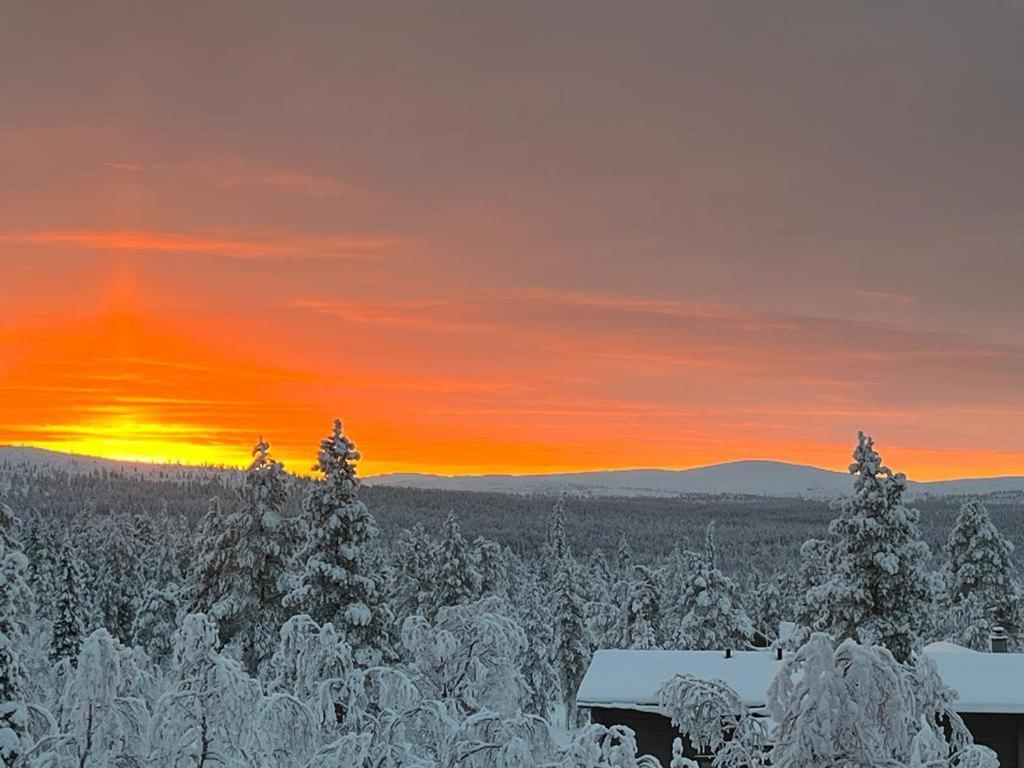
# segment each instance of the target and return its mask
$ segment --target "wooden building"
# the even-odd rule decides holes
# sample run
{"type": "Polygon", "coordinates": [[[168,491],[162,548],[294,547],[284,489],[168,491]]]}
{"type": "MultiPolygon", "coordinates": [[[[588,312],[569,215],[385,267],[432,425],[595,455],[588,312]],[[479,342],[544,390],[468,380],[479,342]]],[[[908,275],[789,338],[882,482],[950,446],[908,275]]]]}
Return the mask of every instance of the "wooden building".
{"type": "MultiPolygon", "coordinates": [[[[579,688],[577,706],[589,711],[592,722],[608,725],[625,725],[635,732],[639,754],[649,754],[669,766],[673,740],[681,735],[659,708],[656,693],[663,683],[678,673],[723,681],[735,690],[745,705],[755,710],[765,705],[766,693],[781,661],[774,650],[723,652],[715,651],[625,650],[597,651],[579,688]]],[[[1024,768],[1024,654],[978,652],[948,643],[934,643],[924,650],[935,663],[944,682],[959,693],[953,706],[971,732],[976,742],[996,751],[1002,768],[1024,768]]],[[[699,756],[687,747],[688,755],[705,764],[710,756],[699,756]]]]}

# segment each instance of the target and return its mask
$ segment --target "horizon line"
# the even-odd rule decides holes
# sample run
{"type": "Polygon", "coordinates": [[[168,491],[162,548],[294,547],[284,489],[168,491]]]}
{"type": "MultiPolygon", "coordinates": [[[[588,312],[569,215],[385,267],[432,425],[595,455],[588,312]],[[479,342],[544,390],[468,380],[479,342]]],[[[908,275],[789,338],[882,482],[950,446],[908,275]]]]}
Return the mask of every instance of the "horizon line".
{"type": "MultiPolygon", "coordinates": [[[[418,476],[442,479],[469,479],[494,477],[517,478],[539,478],[604,473],[653,471],[658,472],[676,473],[748,463],[767,463],[814,470],[842,475],[849,475],[846,470],[760,457],[740,459],[681,467],[637,466],[560,470],[545,472],[483,472],[459,474],[448,474],[418,470],[381,472],[359,476],[361,480],[370,480],[375,478],[401,476],[418,476]]],[[[186,469],[190,468],[197,469],[235,471],[245,471],[245,464],[235,464],[194,463],[182,460],[173,461],[156,459],[109,457],[71,451],[62,451],[30,444],[9,443],[0,444],[0,448],[29,449],[44,453],[70,457],[76,459],[88,459],[129,466],[134,465],[186,469]]],[[[944,477],[930,480],[915,480],[907,474],[906,479],[911,482],[922,484],[978,480],[992,480],[1024,478],[1024,470],[1019,474],[1003,474],[944,477]]],[[[295,476],[308,477],[313,472],[297,472],[286,467],[285,471],[295,476]]]]}

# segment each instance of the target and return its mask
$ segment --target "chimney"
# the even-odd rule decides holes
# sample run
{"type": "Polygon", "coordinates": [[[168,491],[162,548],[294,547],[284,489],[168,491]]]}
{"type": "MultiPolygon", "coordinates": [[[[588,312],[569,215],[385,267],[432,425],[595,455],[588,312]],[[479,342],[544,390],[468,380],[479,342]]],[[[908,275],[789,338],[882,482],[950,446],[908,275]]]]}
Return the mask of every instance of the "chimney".
{"type": "Polygon", "coordinates": [[[731,659],[732,657],[732,652],[730,648],[725,649],[725,658],[727,659],[731,659]]]}
{"type": "Polygon", "coordinates": [[[999,626],[995,626],[990,637],[992,653],[1008,653],[1008,637],[1003,627],[999,626]]]}
{"type": "Polygon", "coordinates": [[[776,659],[777,661],[781,661],[783,657],[783,649],[781,645],[780,645],[776,647],[776,659]]]}

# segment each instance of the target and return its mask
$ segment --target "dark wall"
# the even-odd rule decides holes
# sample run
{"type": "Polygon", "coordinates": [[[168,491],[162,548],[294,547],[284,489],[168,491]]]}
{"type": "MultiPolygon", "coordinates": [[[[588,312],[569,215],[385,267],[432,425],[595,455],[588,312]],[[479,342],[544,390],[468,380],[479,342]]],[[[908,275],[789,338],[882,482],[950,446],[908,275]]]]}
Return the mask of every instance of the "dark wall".
{"type": "Polygon", "coordinates": [[[963,714],[962,719],[974,737],[975,742],[989,747],[997,752],[1001,768],[1022,768],[1020,751],[1021,747],[1021,740],[1024,736],[1024,715],[1002,714],[963,714]]]}
{"type": "MultiPolygon", "coordinates": [[[[667,717],[654,713],[608,708],[592,708],[590,721],[607,726],[622,725],[629,727],[636,735],[638,754],[648,754],[657,758],[665,767],[670,765],[672,754],[672,743],[680,734],[667,717]]],[[[975,743],[984,745],[996,751],[1001,768],[1024,768],[1021,759],[1021,748],[1024,741],[1024,715],[998,714],[966,714],[961,717],[974,737],[975,743]]],[[[692,759],[697,759],[689,742],[684,739],[685,754],[692,759]]]]}
{"type": "MultiPolygon", "coordinates": [[[[669,766],[672,758],[672,746],[675,738],[681,738],[679,731],[673,726],[670,719],[660,714],[622,709],[604,708],[592,708],[590,721],[607,726],[624,725],[633,730],[636,737],[638,755],[650,755],[658,759],[663,766],[669,766]]],[[[684,752],[687,757],[697,760],[695,752],[684,737],[684,752]]]]}

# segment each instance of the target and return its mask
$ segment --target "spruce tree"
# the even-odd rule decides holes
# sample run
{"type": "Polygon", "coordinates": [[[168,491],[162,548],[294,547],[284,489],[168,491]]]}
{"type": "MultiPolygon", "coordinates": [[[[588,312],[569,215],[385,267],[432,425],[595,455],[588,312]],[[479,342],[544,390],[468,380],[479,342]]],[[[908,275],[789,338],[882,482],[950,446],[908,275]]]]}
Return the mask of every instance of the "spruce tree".
{"type": "Polygon", "coordinates": [[[559,681],[553,662],[554,630],[552,618],[552,608],[548,596],[535,575],[528,575],[522,587],[518,603],[518,622],[524,630],[527,643],[520,664],[528,689],[524,705],[527,712],[545,719],[549,717],[554,692],[559,688],[559,681]]]}
{"type": "Polygon", "coordinates": [[[903,505],[906,477],[884,466],[871,438],[860,432],[849,473],[856,475],[854,495],[842,504],[840,516],[831,523],[830,530],[835,542],[835,562],[833,575],[820,587],[812,588],[809,603],[819,605],[824,613],[823,621],[838,640],[852,638],[862,643],[884,645],[899,661],[907,660],[916,646],[932,595],[925,567],[929,554],[927,545],[921,540],[918,528],[918,512],[903,505]]]}
{"type": "Polygon", "coordinates": [[[796,630],[791,640],[794,647],[798,647],[806,641],[812,632],[823,632],[829,629],[829,614],[825,605],[828,597],[824,586],[834,574],[836,555],[835,542],[818,539],[809,539],[802,543],[799,552],[799,560],[797,574],[797,596],[795,604],[795,618],[796,630]]]}
{"type": "Polygon", "coordinates": [[[776,575],[776,577],[759,582],[753,592],[752,618],[754,626],[767,637],[773,640],[778,638],[779,627],[784,615],[784,609],[783,586],[781,576],[776,575]]]}
{"type": "Polygon", "coordinates": [[[565,709],[565,725],[570,728],[574,726],[574,715],[576,711],[576,693],[591,658],[591,645],[587,630],[585,610],[585,597],[582,590],[580,569],[567,549],[562,558],[558,561],[552,591],[552,599],[554,610],[554,634],[552,643],[553,661],[558,677],[565,709]]]}
{"type": "Polygon", "coordinates": [[[177,615],[181,608],[181,574],[177,559],[177,551],[166,519],[161,532],[157,533],[149,545],[144,560],[147,565],[148,578],[139,601],[132,628],[133,643],[144,650],[155,661],[159,663],[169,660],[173,652],[177,615]]]}
{"type": "Polygon", "coordinates": [[[968,501],[963,504],[948,543],[948,603],[957,614],[972,618],[966,622],[964,628],[972,636],[967,645],[984,648],[988,643],[988,635],[995,626],[1002,626],[1009,636],[1016,641],[1022,631],[1020,599],[1011,576],[1015,568],[1012,562],[1013,545],[1003,537],[993,523],[985,506],[977,501],[968,501]],[[989,631],[979,631],[976,625],[980,617],[986,617],[989,631]],[[960,605],[968,602],[974,603],[970,607],[960,605]]]}
{"type": "Polygon", "coordinates": [[[462,536],[460,528],[453,512],[449,512],[445,521],[435,559],[432,588],[433,606],[435,610],[442,607],[452,606],[473,600],[480,596],[481,575],[477,569],[470,548],[462,536]]]}
{"type": "Polygon", "coordinates": [[[623,648],[652,649],[660,646],[661,614],[655,575],[648,567],[639,565],[633,567],[633,577],[629,583],[624,611],[624,623],[622,640],[623,648]]]}
{"type": "Polygon", "coordinates": [[[565,530],[566,510],[564,497],[559,497],[553,506],[552,513],[547,522],[545,536],[545,541],[541,549],[541,561],[542,577],[547,578],[552,578],[556,572],[558,565],[568,552],[568,547],[565,530]]]}
{"type": "Polygon", "coordinates": [[[0,503],[0,760],[5,768],[13,767],[29,746],[27,733],[28,717],[23,685],[24,671],[17,650],[17,643],[20,633],[18,618],[18,596],[27,590],[23,577],[28,564],[25,556],[15,548],[15,541],[12,530],[13,512],[4,504],[0,503]]]}
{"type": "Polygon", "coordinates": [[[143,581],[140,562],[141,543],[136,537],[136,529],[133,519],[125,515],[109,515],[98,520],[90,529],[91,557],[94,561],[93,597],[98,621],[113,637],[123,644],[131,645],[131,631],[136,604],[140,595],[140,587],[143,581]]]}
{"type": "Polygon", "coordinates": [[[356,464],[361,457],[353,442],[343,433],[341,420],[335,420],[331,434],[321,441],[315,469],[323,476],[315,481],[304,499],[303,508],[309,530],[308,538],[297,558],[300,570],[296,585],[284,599],[287,606],[307,613],[319,624],[330,622],[344,632],[346,641],[352,646],[356,662],[363,666],[373,666],[390,650],[389,634],[393,617],[366,565],[366,548],[377,532],[373,517],[358,496],[359,481],[356,475],[356,464]]]}
{"type": "Polygon", "coordinates": [[[66,659],[74,663],[78,656],[85,634],[84,608],[81,602],[80,587],[83,579],[81,565],[76,552],[69,538],[65,538],[58,555],[56,592],[51,647],[51,658],[55,663],[66,659]]]}
{"type": "Polygon", "coordinates": [[[225,518],[226,540],[234,543],[227,554],[222,575],[222,589],[210,610],[220,629],[222,642],[238,647],[247,669],[255,673],[260,663],[272,656],[280,629],[287,617],[282,601],[287,585],[288,563],[294,549],[294,527],[283,517],[288,481],[283,465],[272,458],[269,444],[261,438],[252,451],[253,460],[245,474],[240,494],[240,508],[225,518]]]}
{"type": "Polygon", "coordinates": [[[193,541],[193,553],[189,569],[189,576],[186,588],[186,603],[189,613],[198,613],[208,611],[216,601],[222,588],[221,574],[225,571],[230,552],[237,542],[230,539],[238,532],[226,528],[224,515],[219,497],[215,496],[209,499],[206,512],[199,522],[193,541]]]}
{"type": "Polygon", "coordinates": [[[708,525],[705,537],[705,554],[698,567],[684,583],[684,588],[680,597],[682,617],[675,638],[675,646],[683,649],[706,650],[749,647],[753,629],[749,618],[738,602],[738,590],[734,582],[723,574],[717,567],[713,522],[708,525]]]}

